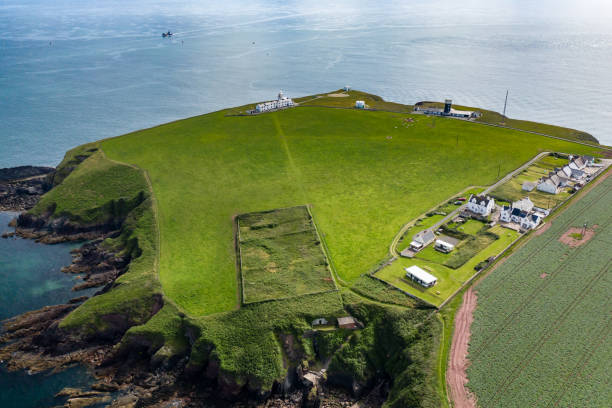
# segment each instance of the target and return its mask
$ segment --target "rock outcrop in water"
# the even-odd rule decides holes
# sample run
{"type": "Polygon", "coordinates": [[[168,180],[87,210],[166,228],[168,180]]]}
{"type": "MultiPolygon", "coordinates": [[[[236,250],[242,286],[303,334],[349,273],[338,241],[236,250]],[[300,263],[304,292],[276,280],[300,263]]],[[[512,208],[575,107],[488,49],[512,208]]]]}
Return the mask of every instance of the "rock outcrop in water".
{"type": "Polygon", "coordinates": [[[20,166],[22,167],[0,169],[0,211],[24,211],[33,207],[38,201],[41,195],[50,189],[52,185],[51,179],[55,170],[54,168],[48,167],[20,166]]]}

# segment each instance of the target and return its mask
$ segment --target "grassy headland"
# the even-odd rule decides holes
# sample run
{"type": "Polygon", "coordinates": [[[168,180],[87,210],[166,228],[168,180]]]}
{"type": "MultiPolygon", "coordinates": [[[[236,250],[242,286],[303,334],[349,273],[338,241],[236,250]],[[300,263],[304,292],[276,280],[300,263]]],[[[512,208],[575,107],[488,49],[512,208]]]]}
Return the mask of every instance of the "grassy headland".
{"type": "Polygon", "coordinates": [[[542,150],[592,152],[593,148],[511,130],[481,126],[450,119],[433,121],[425,116],[378,112],[308,107],[252,116],[226,117],[223,111],[168,124],[103,141],[100,146],[110,158],[139,166],[149,172],[159,207],[161,242],[160,276],[165,293],[185,311],[195,316],[227,311],[236,307],[236,279],[232,224],[232,215],[310,203],[340,277],[350,283],[385,257],[390,242],[401,226],[441,201],[470,185],[486,185],[495,182],[499,170],[504,175],[542,150]],[[404,119],[414,119],[408,125],[404,119]]]}
{"type": "MultiPolygon", "coordinates": [[[[108,329],[107,317],[125,313],[129,329],[120,346],[128,348],[131,343],[147,344],[155,363],[168,363],[188,354],[190,369],[218,368],[220,381],[233,382],[257,390],[268,390],[297,362],[290,353],[307,362],[320,362],[313,340],[302,336],[316,317],[332,318],[352,313],[365,323],[365,329],[346,339],[346,346],[331,351],[330,374],[348,375],[366,384],[381,373],[393,382],[387,406],[437,406],[437,391],[433,389],[439,322],[424,317],[431,312],[394,288],[364,275],[388,256],[389,245],[403,224],[468,187],[488,185],[543,150],[594,154],[595,148],[517,131],[409,114],[413,107],[386,102],[377,96],[351,91],[349,97],[303,98],[304,107],[251,116],[231,116],[238,108],[207,114],[83,146],[69,152],[58,171],[57,186],[44,197],[32,213],[67,218],[88,226],[116,221],[122,233],[104,244],[132,257],[128,271],[118,279],[112,289],[85,302],[60,323],[63,328],[83,328],[91,334],[108,329]],[[340,292],[320,293],[238,307],[234,216],[310,204],[321,240],[328,246],[330,260],[344,285],[340,292]],[[369,107],[397,112],[331,109],[326,106],[349,108],[356,98],[365,100],[369,107]],[[282,347],[281,336],[294,335],[297,342],[292,353],[282,347]]],[[[443,267],[439,289],[450,291],[452,284],[465,281],[480,258],[475,257],[456,269],[443,267]]],[[[488,248],[501,249],[510,236],[495,241],[488,248]]],[[[477,233],[468,223],[465,233],[477,233]]],[[[390,268],[406,266],[400,260],[390,268]]]]}

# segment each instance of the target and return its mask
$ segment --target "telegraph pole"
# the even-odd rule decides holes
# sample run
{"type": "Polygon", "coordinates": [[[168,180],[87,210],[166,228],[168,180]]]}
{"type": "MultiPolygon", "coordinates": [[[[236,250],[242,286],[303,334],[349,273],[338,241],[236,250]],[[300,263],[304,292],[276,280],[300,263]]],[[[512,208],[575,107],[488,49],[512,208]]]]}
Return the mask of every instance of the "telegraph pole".
{"type": "Polygon", "coordinates": [[[508,97],[509,91],[508,89],[506,95],[505,100],[503,112],[503,117],[506,118],[506,112],[508,97]]]}

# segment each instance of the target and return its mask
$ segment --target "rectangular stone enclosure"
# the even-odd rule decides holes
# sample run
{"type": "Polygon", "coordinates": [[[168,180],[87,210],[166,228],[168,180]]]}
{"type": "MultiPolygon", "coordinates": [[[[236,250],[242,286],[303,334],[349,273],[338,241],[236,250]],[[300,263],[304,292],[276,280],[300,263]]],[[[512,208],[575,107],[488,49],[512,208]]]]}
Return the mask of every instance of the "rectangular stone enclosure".
{"type": "Polygon", "coordinates": [[[242,300],[244,304],[290,298],[303,295],[337,290],[329,266],[328,260],[310,212],[306,205],[268,211],[243,214],[236,217],[237,229],[237,254],[241,280],[242,300]]]}

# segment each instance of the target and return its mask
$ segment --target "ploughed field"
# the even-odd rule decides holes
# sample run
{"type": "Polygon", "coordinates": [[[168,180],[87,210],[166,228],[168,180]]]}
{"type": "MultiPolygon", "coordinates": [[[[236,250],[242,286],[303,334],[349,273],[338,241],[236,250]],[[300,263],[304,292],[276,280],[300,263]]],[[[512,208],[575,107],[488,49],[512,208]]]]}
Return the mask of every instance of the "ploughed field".
{"type": "Polygon", "coordinates": [[[478,302],[472,326],[469,351],[468,386],[476,395],[480,407],[600,407],[609,406],[612,396],[610,384],[612,325],[612,259],[610,249],[612,242],[612,213],[609,206],[612,201],[612,177],[608,177],[553,220],[549,228],[540,235],[531,239],[477,286],[478,302]],[[581,230],[586,222],[591,233],[575,238],[586,240],[580,245],[569,245],[562,237],[569,231],[581,230]]]}
{"type": "Polygon", "coordinates": [[[238,284],[232,220],[235,215],[309,204],[329,253],[331,262],[343,282],[352,283],[386,256],[390,242],[403,224],[470,185],[487,185],[493,183],[499,174],[506,174],[542,150],[592,153],[594,148],[516,131],[482,126],[462,121],[396,113],[308,107],[250,116],[228,116],[222,111],[167,124],[104,141],[99,144],[109,159],[138,166],[148,172],[156,201],[160,233],[160,278],[164,293],[188,314],[196,316],[232,310],[238,305],[238,284]]]}

